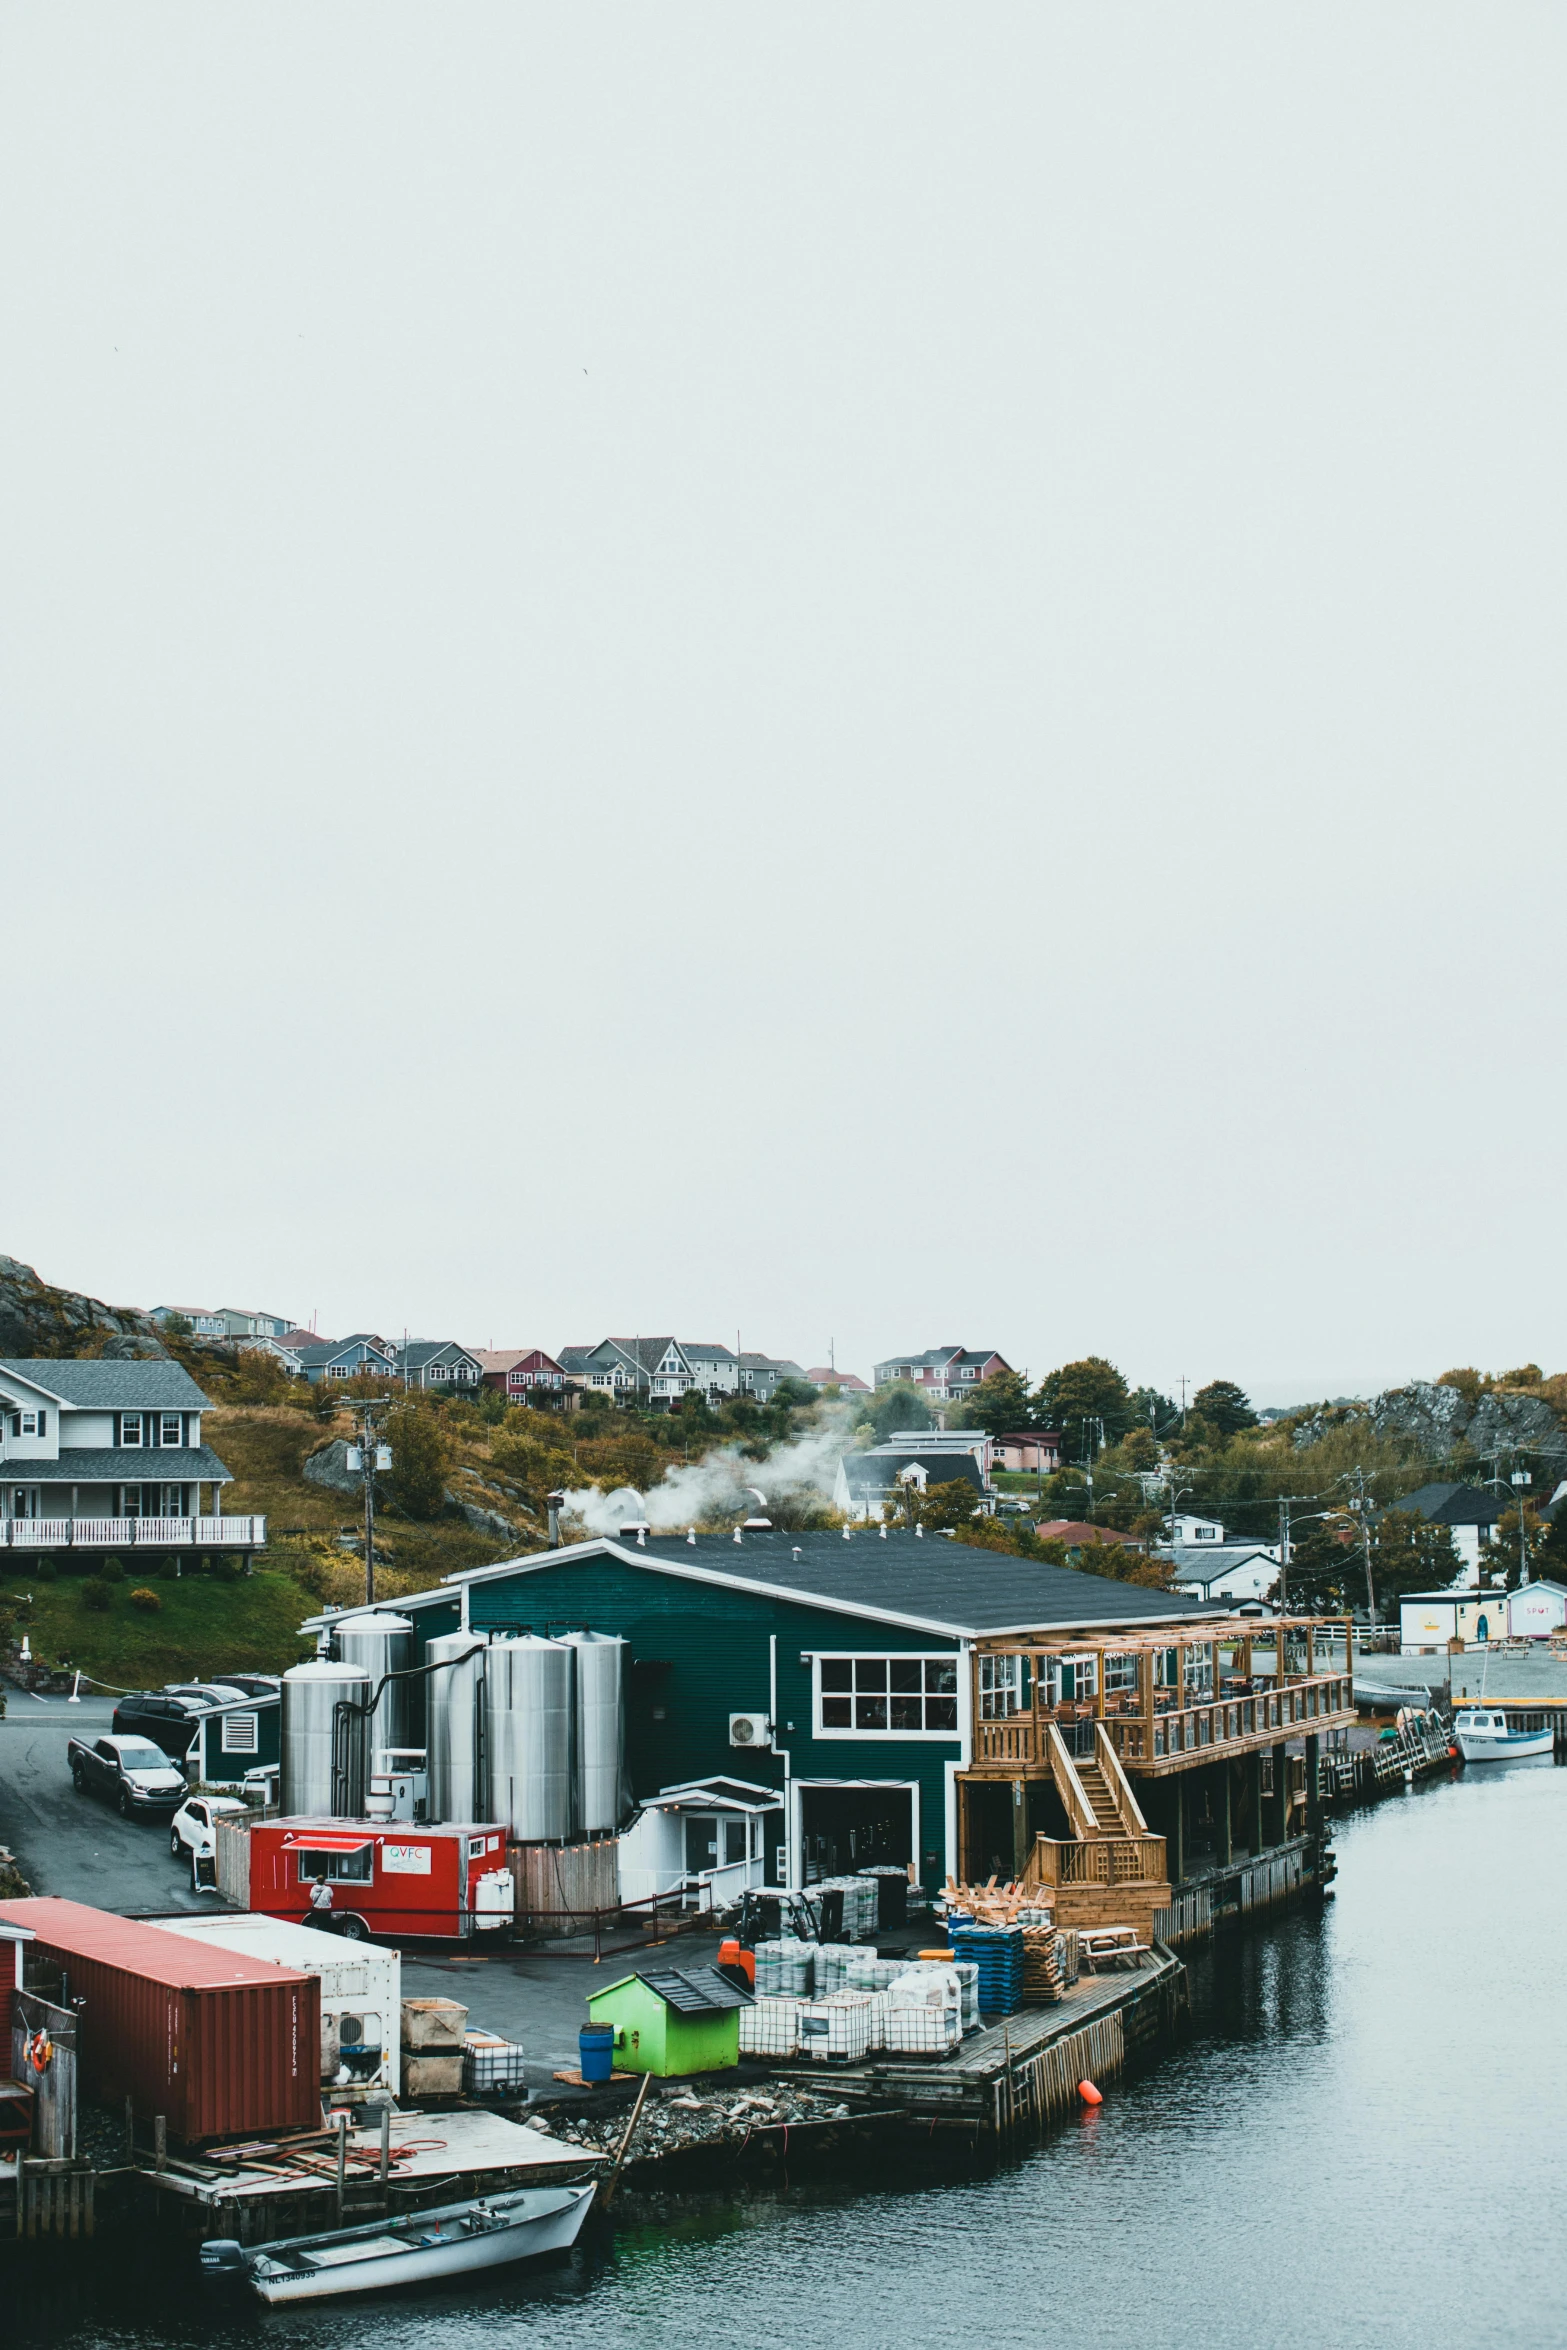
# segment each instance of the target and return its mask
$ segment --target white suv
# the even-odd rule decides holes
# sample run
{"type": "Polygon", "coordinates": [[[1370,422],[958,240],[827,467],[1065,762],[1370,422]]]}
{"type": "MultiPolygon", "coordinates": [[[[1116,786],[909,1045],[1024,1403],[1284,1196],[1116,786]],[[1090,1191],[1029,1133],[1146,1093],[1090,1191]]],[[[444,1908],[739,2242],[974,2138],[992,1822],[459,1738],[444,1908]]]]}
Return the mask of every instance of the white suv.
{"type": "Polygon", "coordinates": [[[170,1847],[173,1857],[179,1857],[210,1853],[215,1849],[214,1818],[219,1815],[244,1814],[249,1807],[237,1798],[204,1796],[188,1799],[174,1815],[171,1822],[170,1847]]]}

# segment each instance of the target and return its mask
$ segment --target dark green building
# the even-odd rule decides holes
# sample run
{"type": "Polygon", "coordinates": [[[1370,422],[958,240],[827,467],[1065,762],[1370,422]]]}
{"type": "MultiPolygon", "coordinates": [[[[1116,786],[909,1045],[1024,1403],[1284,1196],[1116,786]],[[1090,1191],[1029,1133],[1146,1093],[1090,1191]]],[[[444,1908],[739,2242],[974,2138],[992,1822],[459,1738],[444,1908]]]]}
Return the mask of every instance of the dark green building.
{"type": "Polygon", "coordinates": [[[1203,1616],[1190,1598],[907,1532],[858,1530],[850,1535],[747,1530],[736,1537],[622,1534],[461,1574],[434,1591],[387,1603],[414,1621],[418,1643],[454,1628],[549,1635],[585,1627],[629,1642],[628,1766],[647,1824],[638,1828],[649,1868],[679,1868],[667,1839],[683,1827],[685,1866],[732,1868],[750,1881],[799,1883],[877,1863],[912,1863],[927,1886],[959,1872],[959,1780],[974,1756],[975,1644],[998,1639],[1145,1630],[1203,1616]],[[647,1841],[662,1821],[668,1828],[661,1855],[647,1841]]]}

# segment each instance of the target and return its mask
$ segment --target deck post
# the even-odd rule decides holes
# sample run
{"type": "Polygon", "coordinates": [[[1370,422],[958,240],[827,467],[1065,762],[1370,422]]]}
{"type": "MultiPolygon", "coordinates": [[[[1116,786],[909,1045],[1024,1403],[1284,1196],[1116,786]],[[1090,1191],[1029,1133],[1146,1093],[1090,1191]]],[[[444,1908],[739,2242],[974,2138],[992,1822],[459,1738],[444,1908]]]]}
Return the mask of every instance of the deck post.
{"type": "Polygon", "coordinates": [[[1253,1856],[1260,1856],[1268,1842],[1265,1835],[1262,1784],[1262,1754],[1260,1749],[1255,1749],[1248,1758],[1251,1832],[1249,1840],[1249,1849],[1253,1856]]]}
{"type": "Polygon", "coordinates": [[[1316,1835],[1320,1832],[1322,1819],[1319,1780],[1321,1738],[1318,1733],[1312,1732],[1307,1734],[1305,1741],[1306,1821],[1308,1835],[1316,1835]]]}
{"type": "Polygon", "coordinates": [[[1012,1781],[1013,1806],[1012,1819],[1012,1837],[1013,1871],[1015,1878],[1021,1879],[1026,1872],[1029,1850],[1027,1792],[1024,1780],[1018,1777],[1012,1781]]]}
{"type": "Polygon", "coordinates": [[[1233,1860],[1232,1773],[1230,1762],[1226,1759],[1217,1764],[1222,1793],[1218,1830],[1221,1864],[1227,1865],[1233,1860]]]}

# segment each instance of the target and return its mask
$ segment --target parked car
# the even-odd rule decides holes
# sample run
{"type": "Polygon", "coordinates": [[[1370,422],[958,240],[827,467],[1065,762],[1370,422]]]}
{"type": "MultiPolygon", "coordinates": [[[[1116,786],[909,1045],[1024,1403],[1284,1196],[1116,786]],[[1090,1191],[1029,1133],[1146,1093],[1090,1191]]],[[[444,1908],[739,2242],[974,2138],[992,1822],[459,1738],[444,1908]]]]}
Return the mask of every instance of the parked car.
{"type": "Polygon", "coordinates": [[[206,1708],[188,1699],[155,1692],[135,1692],[117,1700],[111,1724],[113,1734],[135,1734],[151,1740],[176,1761],[183,1761],[193,1741],[197,1717],[206,1708]]]}
{"type": "Polygon", "coordinates": [[[219,1677],[221,1687],[246,1697],[261,1697],[279,1695],[282,1677],[275,1675],[261,1675],[242,1673],[225,1673],[219,1677]]]}
{"type": "Polygon", "coordinates": [[[204,1796],[187,1800],[172,1817],[170,1839],[171,1853],[176,1857],[211,1852],[215,1846],[214,1818],[221,1815],[247,1814],[249,1807],[238,1798],[204,1796]]]}
{"type": "Polygon", "coordinates": [[[122,1816],[171,1809],[183,1801],[187,1783],[159,1744],[139,1735],[102,1737],[90,1746],[76,1739],[69,1740],[68,1755],[76,1791],[111,1794],[122,1816]]]}
{"type": "Polygon", "coordinates": [[[209,1683],[165,1684],[165,1694],[182,1698],[207,1708],[229,1704],[244,1698],[249,1693],[237,1685],[221,1681],[209,1683]]]}

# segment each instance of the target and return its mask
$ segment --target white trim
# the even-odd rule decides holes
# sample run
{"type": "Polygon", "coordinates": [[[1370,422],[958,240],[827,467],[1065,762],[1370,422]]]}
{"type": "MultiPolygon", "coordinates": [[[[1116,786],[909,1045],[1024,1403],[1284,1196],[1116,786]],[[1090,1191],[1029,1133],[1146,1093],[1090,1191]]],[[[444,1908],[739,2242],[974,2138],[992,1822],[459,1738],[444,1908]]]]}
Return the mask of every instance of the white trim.
{"type": "MultiPolygon", "coordinates": [[[[865,1650],[811,1652],[812,1740],[824,1742],[847,1742],[887,1739],[917,1743],[950,1743],[961,1736],[961,1699],[955,1705],[956,1719],[952,1728],[933,1730],[826,1728],[822,1721],[821,1665],[825,1661],[917,1662],[922,1666],[932,1662],[953,1667],[955,1678],[953,1697],[958,1700],[957,1676],[961,1673],[961,1655],[949,1649],[940,1652],[865,1650]]],[[[930,1693],[923,1688],[922,1672],[921,1704],[930,1693]]]]}
{"type": "Polygon", "coordinates": [[[793,1780],[793,1815],[790,1825],[790,1854],[797,1857],[803,1848],[803,1793],[809,1789],[840,1790],[867,1789],[889,1789],[907,1792],[910,1798],[910,1829],[913,1860],[918,1881],[922,1876],[920,1783],[917,1779],[813,1777],[793,1780]]]}

